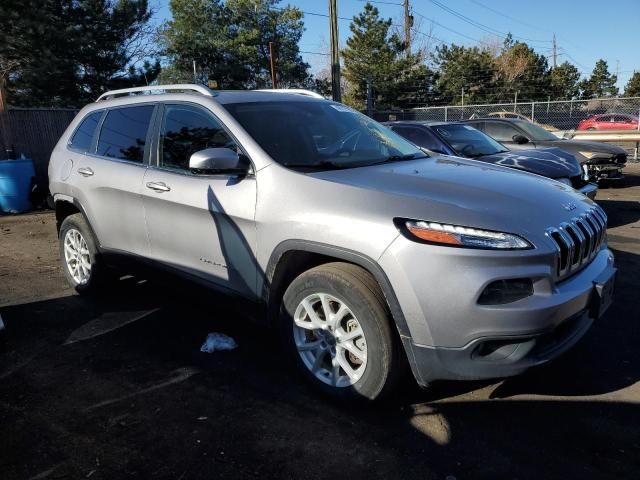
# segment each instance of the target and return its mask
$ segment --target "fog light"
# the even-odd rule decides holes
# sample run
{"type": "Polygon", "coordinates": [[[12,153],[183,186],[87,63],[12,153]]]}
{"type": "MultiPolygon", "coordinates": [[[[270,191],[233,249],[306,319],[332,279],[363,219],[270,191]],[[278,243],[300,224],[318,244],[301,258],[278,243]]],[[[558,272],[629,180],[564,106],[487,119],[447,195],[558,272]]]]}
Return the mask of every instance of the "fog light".
{"type": "Polygon", "coordinates": [[[531,279],[509,279],[495,281],[489,284],[483,291],[478,300],[478,304],[483,305],[498,305],[511,303],[533,295],[533,283],[531,279]]]}

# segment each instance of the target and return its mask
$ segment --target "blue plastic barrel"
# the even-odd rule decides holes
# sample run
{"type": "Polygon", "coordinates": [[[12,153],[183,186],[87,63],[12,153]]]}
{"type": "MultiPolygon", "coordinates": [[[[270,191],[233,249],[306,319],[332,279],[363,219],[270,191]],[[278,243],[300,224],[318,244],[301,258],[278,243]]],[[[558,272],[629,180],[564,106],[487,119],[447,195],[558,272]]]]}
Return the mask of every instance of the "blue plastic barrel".
{"type": "Polygon", "coordinates": [[[23,157],[19,159],[11,160],[0,160],[0,211],[7,213],[19,213],[29,210],[31,207],[29,196],[32,183],[32,179],[35,175],[34,165],[31,159],[23,157]]]}

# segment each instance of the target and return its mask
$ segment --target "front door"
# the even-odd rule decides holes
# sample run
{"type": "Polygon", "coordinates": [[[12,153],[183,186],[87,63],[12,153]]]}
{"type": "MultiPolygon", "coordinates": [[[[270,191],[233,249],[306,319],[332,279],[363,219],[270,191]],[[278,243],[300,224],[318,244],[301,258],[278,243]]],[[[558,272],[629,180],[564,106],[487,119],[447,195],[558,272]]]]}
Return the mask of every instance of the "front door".
{"type": "Polygon", "coordinates": [[[157,164],[149,168],[143,180],[143,199],[151,258],[178,269],[205,279],[244,295],[252,297],[256,295],[257,267],[255,256],[256,242],[255,225],[256,181],[253,176],[242,178],[231,175],[205,175],[192,173],[188,166],[190,156],[197,151],[213,147],[239,148],[212,113],[199,106],[188,104],[168,104],[163,107],[157,146],[154,150],[157,164]]]}

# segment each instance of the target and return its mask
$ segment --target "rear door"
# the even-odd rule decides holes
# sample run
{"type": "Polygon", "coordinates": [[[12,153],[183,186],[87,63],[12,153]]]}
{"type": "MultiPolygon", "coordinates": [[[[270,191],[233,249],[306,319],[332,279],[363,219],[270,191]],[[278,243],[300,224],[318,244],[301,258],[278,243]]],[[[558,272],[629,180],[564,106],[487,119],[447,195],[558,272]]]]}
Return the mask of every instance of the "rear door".
{"type": "Polygon", "coordinates": [[[141,196],[142,181],[147,167],[149,131],[155,105],[151,104],[138,104],[129,106],[110,108],[101,116],[97,134],[86,153],[76,156],[72,173],[76,187],[76,195],[83,207],[102,247],[145,256],[148,250],[141,196]]]}
{"type": "Polygon", "coordinates": [[[239,151],[239,146],[212,112],[198,105],[187,103],[164,104],[156,122],[157,135],[154,143],[152,164],[144,178],[143,198],[151,257],[162,263],[215,283],[220,286],[250,297],[256,295],[257,267],[255,256],[256,240],[255,227],[256,181],[252,175],[242,178],[232,175],[206,175],[192,173],[189,168],[189,158],[193,153],[208,148],[224,147],[239,151]]]}

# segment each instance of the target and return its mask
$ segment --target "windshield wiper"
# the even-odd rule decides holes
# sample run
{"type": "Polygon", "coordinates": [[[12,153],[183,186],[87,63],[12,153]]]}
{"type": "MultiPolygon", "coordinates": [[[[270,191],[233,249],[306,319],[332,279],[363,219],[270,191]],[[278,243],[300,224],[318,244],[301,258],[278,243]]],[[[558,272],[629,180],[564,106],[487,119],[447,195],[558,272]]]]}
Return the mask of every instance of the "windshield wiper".
{"type": "Polygon", "coordinates": [[[352,168],[352,165],[347,165],[329,161],[320,161],[322,162],[310,163],[287,163],[282,165],[288,168],[304,168],[314,170],[327,170],[348,168],[352,168]]]}
{"type": "Polygon", "coordinates": [[[465,157],[473,159],[478,158],[485,156],[493,155],[501,153],[505,153],[509,151],[510,150],[500,150],[495,152],[489,153],[480,153],[468,155],[465,157]]]}
{"type": "Polygon", "coordinates": [[[400,161],[412,160],[424,158],[429,158],[429,156],[425,154],[421,153],[413,153],[415,154],[399,155],[393,155],[388,157],[383,160],[369,164],[370,165],[376,165],[400,161]]]}

